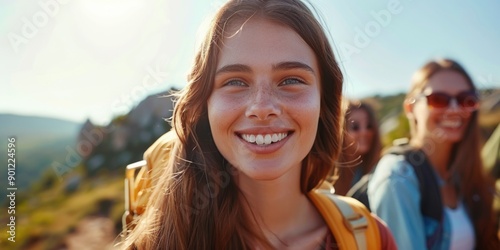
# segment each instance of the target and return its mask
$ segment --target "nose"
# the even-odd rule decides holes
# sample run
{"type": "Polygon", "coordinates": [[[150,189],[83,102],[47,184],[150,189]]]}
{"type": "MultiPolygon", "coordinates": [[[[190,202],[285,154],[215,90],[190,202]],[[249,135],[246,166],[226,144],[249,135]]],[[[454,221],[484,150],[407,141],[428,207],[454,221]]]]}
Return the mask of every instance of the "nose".
{"type": "Polygon", "coordinates": [[[452,98],[450,101],[448,108],[450,110],[459,110],[460,108],[460,107],[456,98],[452,98]]]}
{"type": "Polygon", "coordinates": [[[254,86],[254,90],[250,95],[247,109],[245,115],[250,118],[261,120],[265,120],[270,118],[279,116],[282,112],[279,104],[279,96],[274,92],[276,92],[270,84],[264,84],[267,86],[254,86]]]}

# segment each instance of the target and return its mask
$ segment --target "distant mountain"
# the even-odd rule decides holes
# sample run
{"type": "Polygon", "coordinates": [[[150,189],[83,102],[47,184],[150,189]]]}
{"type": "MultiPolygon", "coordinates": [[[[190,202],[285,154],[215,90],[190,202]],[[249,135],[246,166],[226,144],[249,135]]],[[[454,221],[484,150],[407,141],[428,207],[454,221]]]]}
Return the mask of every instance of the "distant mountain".
{"type": "MultiPolygon", "coordinates": [[[[77,135],[80,128],[81,124],[75,122],[52,118],[32,116],[25,116],[9,114],[0,114],[0,162],[7,163],[7,147],[8,143],[7,138],[16,137],[15,147],[16,171],[16,185],[19,191],[24,190],[40,177],[51,165],[53,161],[63,161],[67,156],[69,148],[75,145],[77,135]]],[[[7,180],[7,169],[3,169],[0,173],[0,187],[2,190],[0,193],[6,190],[7,180]]],[[[4,199],[5,195],[1,195],[0,202],[4,199]]]]}
{"type": "Polygon", "coordinates": [[[62,136],[66,136],[70,135],[75,136],[82,124],[74,122],[60,119],[36,116],[26,116],[10,114],[0,114],[0,138],[5,138],[11,136],[17,136],[23,138],[31,138],[29,139],[39,141],[40,139],[51,138],[59,138],[62,136]]]}

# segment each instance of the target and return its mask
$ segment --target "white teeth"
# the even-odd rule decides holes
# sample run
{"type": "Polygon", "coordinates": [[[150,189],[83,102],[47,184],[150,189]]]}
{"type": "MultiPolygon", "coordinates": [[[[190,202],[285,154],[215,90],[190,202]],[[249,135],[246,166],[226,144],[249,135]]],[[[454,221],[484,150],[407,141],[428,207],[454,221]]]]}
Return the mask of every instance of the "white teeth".
{"type": "Polygon", "coordinates": [[[264,144],[264,138],[263,136],[259,134],[259,135],[256,136],[256,141],[257,145],[261,145],[264,144]]]}
{"type": "Polygon", "coordinates": [[[264,140],[264,144],[271,144],[271,135],[267,134],[266,136],[265,134],[264,140]]]}
{"type": "Polygon", "coordinates": [[[454,120],[455,121],[446,120],[448,121],[443,121],[439,124],[444,127],[457,128],[461,126],[462,125],[462,121],[454,120]]]}
{"type": "Polygon", "coordinates": [[[250,134],[242,134],[241,136],[245,141],[259,145],[268,145],[282,140],[287,137],[288,133],[276,133],[272,134],[266,134],[264,135],[260,134],[256,135],[250,134]]]}
{"type": "Polygon", "coordinates": [[[271,140],[275,142],[278,141],[278,137],[279,138],[277,134],[273,134],[271,140]]]}

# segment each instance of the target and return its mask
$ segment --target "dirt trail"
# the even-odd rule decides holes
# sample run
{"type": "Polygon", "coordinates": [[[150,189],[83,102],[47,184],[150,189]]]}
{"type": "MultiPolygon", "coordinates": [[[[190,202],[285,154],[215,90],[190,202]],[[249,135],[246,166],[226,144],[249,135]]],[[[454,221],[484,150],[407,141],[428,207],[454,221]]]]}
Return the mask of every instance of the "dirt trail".
{"type": "Polygon", "coordinates": [[[114,249],[113,244],[115,243],[116,235],[114,228],[114,224],[112,220],[108,218],[104,217],[88,217],[79,222],[74,233],[70,234],[66,239],[66,246],[68,250],[87,250],[114,249]]]}

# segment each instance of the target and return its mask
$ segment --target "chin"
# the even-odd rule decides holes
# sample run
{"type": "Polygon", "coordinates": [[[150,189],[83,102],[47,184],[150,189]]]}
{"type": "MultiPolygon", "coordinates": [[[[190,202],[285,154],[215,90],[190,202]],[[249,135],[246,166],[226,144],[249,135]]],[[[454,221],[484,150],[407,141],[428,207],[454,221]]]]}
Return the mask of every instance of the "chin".
{"type": "Polygon", "coordinates": [[[267,174],[259,173],[259,174],[248,176],[251,179],[255,181],[273,181],[278,179],[283,175],[277,174],[267,174]]]}
{"type": "Polygon", "coordinates": [[[254,181],[273,181],[278,179],[284,175],[284,173],[279,173],[272,171],[250,171],[240,170],[240,176],[243,175],[246,179],[254,181]]]}
{"type": "Polygon", "coordinates": [[[445,135],[440,138],[441,141],[451,143],[456,143],[460,142],[463,138],[463,134],[462,133],[458,133],[456,134],[449,134],[445,135]]]}
{"type": "Polygon", "coordinates": [[[292,170],[292,168],[280,166],[275,164],[268,164],[263,163],[259,164],[255,164],[243,166],[238,167],[239,172],[247,177],[247,178],[258,181],[269,181],[278,179],[286,174],[292,170]]]}
{"type": "Polygon", "coordinates": [[[465,132],[465,126],[463,126],[459,128],[453,128],[439,127],[434,130],[433,137],[435,138],[436,142],[442,142],[455,143],[460,141],[463,139],[465,132]]]}

